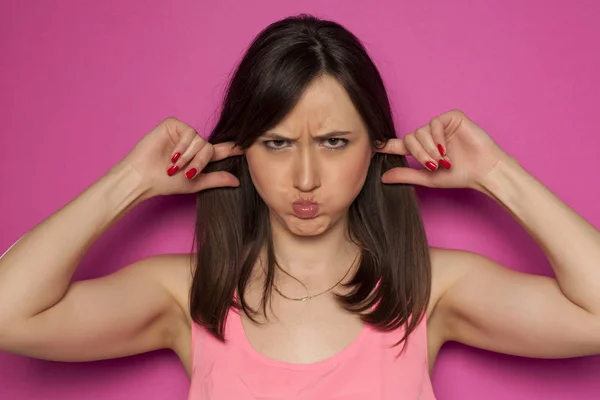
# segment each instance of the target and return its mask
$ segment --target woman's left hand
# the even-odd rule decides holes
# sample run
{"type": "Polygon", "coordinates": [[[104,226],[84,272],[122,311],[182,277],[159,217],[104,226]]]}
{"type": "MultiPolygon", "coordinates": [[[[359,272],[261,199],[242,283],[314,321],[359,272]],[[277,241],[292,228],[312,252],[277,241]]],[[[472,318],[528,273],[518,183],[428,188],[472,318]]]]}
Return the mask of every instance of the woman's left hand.
{"type": "Polygon", "coordinates": [[[404,155],[411,155],[427,168],[418,170],[409,167],[405,168],[394,168],[384,173],[381,178],[383,183],[405,183],[437,188],[472,188],[478,190],[482,190],[484,179],[497,163],[510,157],[493,141],[489,135],[459,110],[453,110],[433,118],[430,123],[406,135],[400,139],[391,139],[381,148],[375,152],[404,155]]]}

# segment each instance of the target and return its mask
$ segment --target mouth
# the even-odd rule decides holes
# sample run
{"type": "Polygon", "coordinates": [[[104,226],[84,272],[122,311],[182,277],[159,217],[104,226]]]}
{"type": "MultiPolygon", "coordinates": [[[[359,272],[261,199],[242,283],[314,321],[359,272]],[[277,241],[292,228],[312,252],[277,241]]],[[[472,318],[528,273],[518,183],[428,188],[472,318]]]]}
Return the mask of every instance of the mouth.
{"type": "Polygon", "coordinates": [[[308,200],[302,199],[303,200],[298,200],[294,202],[292,206],[293,212],[295,216],[301,219],[307,219],[314,218],[319,211],[319,207],[318,203],[312,200],[308,200]]]}

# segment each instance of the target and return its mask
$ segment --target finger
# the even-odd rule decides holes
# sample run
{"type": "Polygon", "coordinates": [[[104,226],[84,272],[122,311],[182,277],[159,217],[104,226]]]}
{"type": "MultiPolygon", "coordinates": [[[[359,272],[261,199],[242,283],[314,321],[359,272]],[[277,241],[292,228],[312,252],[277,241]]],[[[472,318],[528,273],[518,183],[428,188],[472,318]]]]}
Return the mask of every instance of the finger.
{"type": "Polygon", "coordinates": [[[406,147],[410,152],[410,154],[429,170],[432,171],[436,171],[438,167],[437,163],[428,153],[414,134],[409,134],[404,137],[404,142],[406,147]]]}
{"type": "Polygon", "coordinates": [[[189,146],[192,141],[198,134],[193,127],[173,117],[165,118],[162,123],[171,139],[175,144],[175,145],[171,152],[170,157],[172,163],[175,164],[179,159],[181,155],[189,146]]]}
{"type": "Polygon", "coordinates": [[[376,152],[388,154],[405,155],[410,154],[406,147],[402,139],[396,138],[392,138],[387,141],[384,146],[379,148],[377,146],[375,149],[376,152]]]}
{"type": "Polygon", "coordinates": [[[429,124],[432,136],[432,139],[436,146],[439,152],[442,157],[446,155],[446,151],[447,147],[444,132],[444,126],[441,119],[438,117],[436,117],[431,120],[429,124]]]}
{"type": "Polygon", "coordinates": [[[218,161],[231,156],[243,155],[244,151],[239,147],[235,146],[234,142],[224,142],[213,145],[214,151],[214,155],[210,161],[218,161]]]}
{"type": "MultiPolygon", "coordinates": [[[[448,157],[443,157],[440,153],[440,151],[434,142],[433,133],[429,125],[416,129],[415,136],[422,146],[434,160],[438,160],[438,163],[448,169],[451,167],[451,163],[448,157]]],[[[443,126],[441,134],[443,137],[443,126]]]]}
{"type": "Polygon", "coordinates": [[[188,179],[193,179],[200,172],[204,169],[214,155],[214,146],[206,142],[205,142],[203,147],[197,152],[187,166],[185,174],[188,179]]]}
{"type": "MultiPolygon", "coordinates": [[[[194,158],[206,147],[207,142],[194,131],[192,139],[186,148],[179,152],[180,156],[178,156],[176,162],[169,166],[167,172],[169,176],[173,175],[180,169],[186,166],[190,160],[194,158]]],[[[183,135],[182,138],[183,141],[183,135]]]]}
{"type": "Polygon", "coordinates": [[[435,187],[432,181],[432,173],[426,170],[418,170],[408,167],[397,167],[389,170],[384,173],[381,178],[381,182],[388,184],[397,184],[401,183],[417,185],[429,187],[435,187]]]}
{"type": "Polygon", "coordinates": [[[199,191],[219,187],[238,187],[240,184],[239,180],[233,175],[231,173],[224,171],[219,171],[215,172],[211,172],[206,174],[202,173],[197,177],[197,183],[194,187],[195,191],[199,191]]]}
{"type": "Polygon", "coordinates": [[[196,135],[191,142],[188,147],[183,153],[180,160],[182,166],[184,166],[198,154],[202,149],[208,145],[210,146],[200,135],[196,134],[196,135]]]}
{"type": "Polygon", "coordinates": [[[444,130],[444,124],[440,117],[436,117],[429,122],[429,126],[431,129],[431,135],[436,146],[442,157],[439,159],[439,163],[443,165],[445,169],[450,169],[452,167],[452,163],[446,152],[447,147],[446,144],[446,136],[444,130]]]}
{"type": "Polygon", "coordinates": [[[463,120],[469,119],[466,114],[459,110],[451,110],[440,115],[434,118],[434,120],[438,120],[441,125],[443,134],[445,133],[444,137],[451,135],[459,128],[463,120]]]}

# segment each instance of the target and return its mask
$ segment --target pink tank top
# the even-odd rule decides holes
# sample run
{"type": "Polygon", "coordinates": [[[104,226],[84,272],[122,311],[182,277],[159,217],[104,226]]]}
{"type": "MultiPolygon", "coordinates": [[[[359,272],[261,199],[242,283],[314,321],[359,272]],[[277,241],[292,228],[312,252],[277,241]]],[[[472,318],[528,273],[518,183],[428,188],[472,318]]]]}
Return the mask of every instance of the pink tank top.
{"type": "Polygon", "coordinates": [[[435,400],[428,372],[426,322],[425,317],[410,337],[404,353],[397,358],[400,346],[391,347],[401,338],[403,328],[390,332],[382,332],[365,325],[357,338],[343,350],[331,357],[311,364],[295,364],[270,359],[254,350],[246,337],[239,312],[232,308],[228,313],[225,331],[226,344],[219,341],[197,324],[192,324],[192,367],[189,400],[248,400],[252,399],[275,400],[365,400],[393,399],[398,400],[435,400]]]}

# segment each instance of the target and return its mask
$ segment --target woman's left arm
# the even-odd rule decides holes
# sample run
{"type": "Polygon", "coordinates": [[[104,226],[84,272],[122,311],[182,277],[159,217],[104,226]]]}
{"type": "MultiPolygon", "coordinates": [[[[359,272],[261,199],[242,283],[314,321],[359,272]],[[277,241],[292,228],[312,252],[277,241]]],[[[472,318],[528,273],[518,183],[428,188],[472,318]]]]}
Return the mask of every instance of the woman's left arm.
{"type": "Polygon", "coordinates": [[[562,293],[571,301],[600,320],[600,232],[591,224],[561,200],[538,180],[527,172],[513,159],[508,158],[504,161],[499,163],[481,182],[484,193],[489,194],[508,210],[540,246],[548,259],[557,278],[557,283],[562,293]]]}
{"type": "Polygon", "coordinates": [[[432,263],[434,282],[438,292],[434,315],[444,340],[456,341],[477,347],[508,354],[544,358],[573,357],[600,353],[600,233],[597,229],[564,203],[538,180],[523,169],[517,161],[502,151],[483,130],[473,123],[464,113],[455,110],[434,118],[428,125],[398,140],[389,142],[381,152],[412,155],[424,165],[437,159],[451,161],[451,168],[437,168],[433,171],[404,168],[388,171],[382,178],[383,183],[410,183],[433,187],[462,187],[475,189],[494,199],[514,217],[542,248],[556,274],[556,279],[517,272],[506,268],[479,254],[468,251],[432,248],[432,263]],[[447,155],[443,158],[437,144],[441,144],[447,155]]]}

